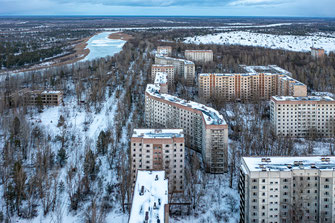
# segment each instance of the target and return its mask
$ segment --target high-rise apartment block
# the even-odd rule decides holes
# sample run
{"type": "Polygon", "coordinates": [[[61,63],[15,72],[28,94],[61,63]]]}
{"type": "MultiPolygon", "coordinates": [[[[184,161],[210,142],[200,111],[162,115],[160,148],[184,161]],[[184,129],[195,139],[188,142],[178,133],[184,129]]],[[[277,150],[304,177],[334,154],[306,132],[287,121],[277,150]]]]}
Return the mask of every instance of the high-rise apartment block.
{"type": "Polygon", "coordinates": [[[156,76],[156,73],[159,72],[163,72],[168,74],[168,83],[170,87],[174,84],[175,74],[175,67],[173,65],[169,65],[165,64],[166,65],[158,64],[153,64],[151,68],[151,73],[152,81],[154,81],[156,76]]]}
{"type": "Polygon", "coordinates": [[[332,97],[324,96],[320,97],[316,96],[299,97],[279,96],[275,96],[271,98],[270,105],[270,119],[276,134],[281,136],[298,137],[308,137],[312,136],[333,137],[335,136],[335,101],[332,97]]]}
{"type": "Polygon", "coordinates": [[[185,58],[192,61],[199,62],[212,62],[213,60],[213,51],[211,50],[185,50],[185,58]]]}
{"type": "Polygon", "coordinates": [[[131,170],[132,182],[135,183],[137,170],[164,170],[169,181],[169,192],[179,192],[184,190],[184,170],[185,144],[183,130],[181,129],[135,129],[131,138],[131,170]]]}
{"type": "Polygon", "coordinates": [[[205,165],[206,171],[214,173],[224,173],[227,169],[228,131],[228,126],[220,113],[214,109],[198,103],[184,100],[168,94],[161,94],[159,87],[152,84],[148,84],[146,89],[145,98],[145,121],[148,128],[180,128],[184,130],[186,146],[197,151],[201,151],[205,165]]]}
{"type": "Polygon", "coordinates": [[[240,222],[243,223],[289,223],[299,222],[314,223],[335,222],[335,157],[268,157],[264,158],[258,157],[243,157],[241,162],[239,188],[240,198],[240,222]]]}
{"type": "Polygon", "coordinates": [[[247,72],[239,74],[237,73],[229,74],[211,73],[199,75],[199,96],[204,99],[207,100],[214,97],[225,100],[234,100],[238,99],[243,100],[248,100],[257,99],[268,100],[272,96],[276,95],[291,96],[307,96],[307,86],[304,84],[292,78],[290,73],[274,65],[267,66],[240,66],[247,72]]]}
{"type": "Polygon", "coordinates": [[[160,93],[165,94],[169,93],[168,92],[168,80],[167,78],[168,74],[163,72],[157,72],[156,75],[154,82],[154,85],[160,89],[160,93]]]}
{"type": "Polygon", "coordinates": [[[157,53],[165,56],[171,56],[172,52],[172,47],[170,46],[158,46],[157,49],[157,53]]]}
{"type": "Polygon", "coordinates": [[[176,74],[179,78],[183,78],[185,80],[186,84],[187,85],[191,85],[194,83],[195,77],[195,66],[194,62],[187,60],[175,58],[167,57],[159,55],[156,55],[155,58],[155,64],[172,65],[175,67],[175,76],[176,74]]]}
{"type": "Polygon", "coordinates": [[[321,48],[317,48],[311,47],[311,54],[313,58],[322,58],[325,54],[325,50],[321,48]]]}
{"type": "Polygon", "coordinates": [[[169,223],[169,210],[168,187],[168,179],[165,178],[165,171],[151,171],[139,170],[137,174],[136,182],[135,187],[133,191],[133,195],[130,214],[128,223],[169,223]]]}

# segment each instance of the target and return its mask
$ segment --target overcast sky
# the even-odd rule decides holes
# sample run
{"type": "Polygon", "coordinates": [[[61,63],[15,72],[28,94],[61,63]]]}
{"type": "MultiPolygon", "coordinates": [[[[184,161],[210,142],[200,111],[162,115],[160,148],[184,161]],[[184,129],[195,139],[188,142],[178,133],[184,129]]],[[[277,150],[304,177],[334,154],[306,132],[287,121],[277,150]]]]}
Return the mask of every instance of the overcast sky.
{"type": "Polygon", "coordinates": [[[335,0],[0,0],[0,15],[187,15],[210,16],[295,16],[318,17],[335,17],[335,0]]]}

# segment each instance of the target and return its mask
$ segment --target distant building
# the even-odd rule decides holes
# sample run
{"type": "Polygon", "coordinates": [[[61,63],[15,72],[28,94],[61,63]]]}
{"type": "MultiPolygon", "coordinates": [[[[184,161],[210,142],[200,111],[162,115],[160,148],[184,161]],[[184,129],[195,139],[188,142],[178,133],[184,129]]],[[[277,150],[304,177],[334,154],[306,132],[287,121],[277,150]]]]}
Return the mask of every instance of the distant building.
{"type": "Polygon", "coordinates": [[[138,170],[137,175],[135,186],[133,193],[129,223],[169,223],[169,212],[168,189],[168,179],[165,178],[165,171],[152,171],[138,170]]]}
{"type": "Polygon", "coordinates": [[[187,60],[175,58],[167,57],[159,55],[156,55],[155,58],[155,62],[156,64],[173,65],[175,68],[175,75],[176,75],[180,78],[185,80],[187,86],[188,85],[193,85],[195,78],[195,66],[194,62],[187,60]]]}
{"type": "Polygon", "coordinates": [[[185,146],[183,130],[181,129],[134,129],[131,139],[131,170],[132,182],[135,183],[136,175],[137,170],[164,170],[169,181],[169,192],[182,192],[184,189],[184,170],[185,146]]]}
{"type": "Polygon", "coordinates": [[[324,57],[325,53],[324,49],[320,48],[315,48],[311,47],[311,54],[313,58],[320,58],[324,57]]]}
{"type": "Polygon", "coordinates": [[[185,58],[192,61],[199,62],[212,62],[213,60],[213,51],[211,50],[185,50],[185,58]]]}
{"type": "Polygon", "coordinates": [[[310,223],[314,223],[335,222],[335,157],[243,157],[241,162],[239,186],[240,200],[240,223],[251,223],[255,222],[262,223],[278,222],[285,223],[303,222],[310,223]]]}
{"type": "Polygon", "coordinates": [[[170,46],[158,46],[157,49],[157,53],[162,55],[165,56],[171,56],[172,52],[172,47],[170,46]]]}
{"type": "Polygon", "coordinates": [[[173,83],[174,85],[175,73],[175,67],[173,65],[169,65],[165,64],[166,65],[158,64],[153,64],[151,68],[151,73],[152,81],[154,81],[156,76],[156,73],[159,72],[164,72],[168,74],[168,83],[169,87],[172,87],[173,83]]]}
{"type": "Polygon", "coordinates": [[[23,105],[44,105],[57,106],[61,104],[63,99],[63,92],[61,91],[47,90],[37,90],[23,89],[14,93],[9,96],[9,103],[13,106],[20,104],[23,105]]]}
{"type": "Polygon", "coordinates": [[[333,98],[326,96],[319,97],[315,96],[299,97],[295,97],[275,96],[271,98],[270,105],[270,119],[276,134],[281,136],[298,137],[320,136],[325,137],[335,137],[335,101],[333,98]]]}
{"type": "Polygon", "coordinates": [[[269,100],[271,96],[277,95],[292,96],[307,96],[307,86],[291,77],[291,73],[275,65],[271,65],[267,66],[240,66],[246,71],[243,73],[204,73],[199,75],[199,97],[207,100],[211,98],[217,98],[229,101],[238,99],[243,100],[249,100],[256,99],[269,100]]]}
{"type": "Polygon", "coordinates": [[[213,173],[222,173],[227,171],[228,161],[228,126],[220,113],[214,109],[198,103],[184,100],[168,94],[160,94],[160,87],[148,83],[145,94],[145,121],[148,128],[180,128],[184,130],[186,147],[202,152],[203,160],[205,164],[206,171],[213,173]]]}

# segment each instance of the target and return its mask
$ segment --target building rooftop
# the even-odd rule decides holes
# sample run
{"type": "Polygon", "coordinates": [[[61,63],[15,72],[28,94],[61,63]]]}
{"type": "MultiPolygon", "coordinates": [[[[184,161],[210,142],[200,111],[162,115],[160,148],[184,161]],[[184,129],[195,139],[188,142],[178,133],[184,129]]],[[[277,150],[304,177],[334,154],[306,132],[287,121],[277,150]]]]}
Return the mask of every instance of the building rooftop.
{"type": "Polygon", "coordinates": [[[211,52],[211,53],[214,51],[210,50],[185,50],[185,54],[187,52],[211,52]]]}
{"type": "Polygon", "coordinates": [[[132,137],[151,138],[182,138],[184,137],[183,130],[184,129],[134,129],[132,137]]]}
{"type": "Polygon", "coordinates": [[[248,73],[256,73],[273,74],[284,74],[289,76],[293,75],[288,71],[285,71],[287,70],[281,68],[276,65],[258,66],[253,66],[239,65],[248,73]]]}
{"type": "Polygon", "coordinates": [[[168,57],[160,54],[156,54],[156,57],[159,58],[178,61],[184,62],[184,64],[194,64],[194,62],[188,60],[177,58],[168,57]]]}
{"type": "Polygon", "coordinates": [[[335,101],[334,99],[328,96],[307,96],[303,97],[285,96],[273,96],[272,99],[278,101],[305,101],[305,102],[309,101],[313,102],[318,101],[324,101],[328,102],[331,101],[335,101]]]}
{"type": "Polygon", "coordinates": [[[174,68],[174,66],[170,64],[152,64],[152,67],[169,67],[174,68]]]}
{"type": "Polygon", "coordinates": [[[152,171],[138,170],[137,175],[134,191],[129,223],[143,223],[147,218],[148,222],[158,222],[158,218],[162,223],[164,222],[165,206],[168,202],[168,179],[165,178],[165,171],[152,171]]]}
{"type": "Polygon", "coordinates": [[[157,72],[155,77],[154,84],[166,84],[168,80],[167,79],[168,74],[164,72],[157,72]]]}
{"type": "Polygon", "coordinates": [[[203,117],[207,125],[225,125],[227,124],[223,118],[223,117],[218,111],[214,109],[199,103],[191,101],[187,101],[183,99],[167,94],[160,94],[159,91],[159,87],[156,86],[152,84],[148,84],[146,90],[147,93],[155,97],[163,99],[174,103],[177,104],[197,110],[201,111],[203,115],[203,117]]]}
{"type": "MultiPolygon", "coordinates": [[[[244,157],[242,158],[246,165],[249,171],[289,171],[299,169],[314,169],[335,171],[335,156],[311,156],[309,157],[244,157]]],[[[244,168],[243,171],[247,171],[244,168]]]]}

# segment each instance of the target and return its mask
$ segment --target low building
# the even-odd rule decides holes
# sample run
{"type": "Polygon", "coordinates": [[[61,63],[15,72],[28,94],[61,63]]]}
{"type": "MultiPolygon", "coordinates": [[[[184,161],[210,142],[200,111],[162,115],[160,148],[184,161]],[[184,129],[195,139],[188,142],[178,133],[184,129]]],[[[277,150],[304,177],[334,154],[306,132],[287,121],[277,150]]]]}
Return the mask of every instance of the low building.
{"type": "Polygon", "coordinates": [[[156,73],[159,72],[163,72],[168,74],[168,81],[169,87],[172,87],[174,83],[175,77],[175,67],[172,65],[153,64],[151,68],[151,75],[152,81],[154,81],[156,76],[156,73]]]}
{"type": "Polygon", "coordinates": [[[9,103],[11,106],[15,106],[20,104],[23,105],[32,105],[37,106],[35,105],[52,106],[57,106],[61,104],[63,100],[63,92],[61,91],[49,90],[37,90],[23,89],[14,93],[9,96],[9,103]]]}
{"type": "Polygon", "coordinates": [[[158,46],[157,49],[157,53],[165,56],[171,56],[172,52],[172,47],[170,46],[158,46]]]}
{"type": "Polygon", "coordinates": [[[314,223],[335,222],[335,157],[243,157],[241,162],[239,186],[240,200],[240,223],[251,223],[256,222],[261,223],[278,222],[284,223],[299,222],[314,223]]]}
{"type": "Polygon", "coordinates": [[[155,64],[172,65],[174,66],[175,74],[176,75],[181,79],[184,80],[186,85],[193,85],[195,78],[195,66],[194,62],[187,60],[169,57],[167,57],[160,55],[156,55],[155,58],[155,64]]]}
{"type": "Polygon", "coordinates": [[[213,60],[213,51],[211,50],[185,50],[185,58],[192,61],[199,62],[212,62],[213,60]]]}
{"type": "Polygon", "coordinates": [[[321,48],[317,48],[311,47],[311,54],[313,58],[320,58],[324,57],[325,53],[325,50],[321,48]]]}
{"type": "Polygon", "coordinates": [[[323,137],[335,137],[335,101],[333,98],[326,96],[309,96],[305,97],[273,96],[270,102],[270,119],[275,132],[278,136],[301,137],[310,137],[314,136],[323,137]]]}
{"type": "Polygon", "coordinates": [[[150,128],[180,128],[184,130],[186,146],[202,153],[206,171],[213,173],[222,173],[227,171],[228,145],[228,126],[220,113],[214,109],[198,103],[184,100],[168,94],[160,94],[160,87],[148,83],[145,94],[145,118],[146,126],[150,128]]]}
{"type": "Polygon", "coordinates": [[[199,75],[199,97],[207,100],[211,98],[217,98],[221,100],[231,101],[232,100],[269,100],[271,96],[277,95],[290,96],[307,96],[307,86],[291,77],[291,73],[275,65],[270,65],[268,66],[242,66],[240,67],[246,71],[243,73],[204,73],[199,75]]]}
{"type": "Polygon", "coordinates": [[[168,179],[165,178],[165,171],[151,171],[139,170],[137,174],[135,186],[133,192],[129,223],[150,223],[148,222],[169,223],[169,211],[168,188],[168,179]]]}
{"type": "Polygon", "coordinates": [[[185,150],[184,148],[185,144],[183,130],[181,129],[134,129],[131,139],[131,170],[132,182],[135,183],[137,170],[164,170],[169,181],[169,193],[182,192],[184,189],[184,166],[185,150]]]}

